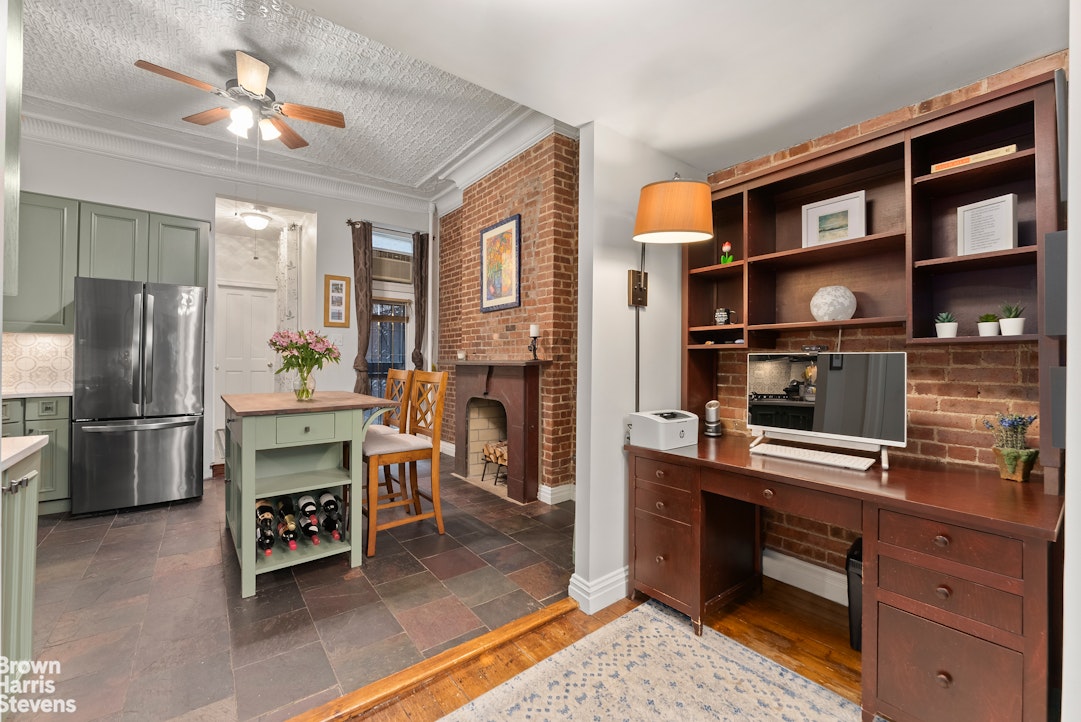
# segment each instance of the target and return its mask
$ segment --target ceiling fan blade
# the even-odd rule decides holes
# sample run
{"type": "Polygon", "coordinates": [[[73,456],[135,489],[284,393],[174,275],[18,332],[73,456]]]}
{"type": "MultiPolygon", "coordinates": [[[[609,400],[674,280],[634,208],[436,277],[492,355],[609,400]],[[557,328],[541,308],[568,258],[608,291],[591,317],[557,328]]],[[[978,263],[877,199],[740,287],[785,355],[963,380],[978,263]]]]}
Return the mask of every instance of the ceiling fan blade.
{"type": "Polygon", "coordinates": [[[259,96],[265,96],[269,71],[269,65],[239,50],[236,53],[237,81],[240,86],[254,95],[259,96]]]}
{"type": "Polygon", "coordinates": [[[344,117],[341,112],[292,103],[281,103],[280,112],[287,117],[341,128],[345,127],[344,117]]]}
{"type": "Polygon", "coordinates": [[[136,60],[135,66],[142,69],[185,83],[204,91],[213,93],[224,94],[221,90],[214,86],[209,84],[144,60],[136,60]]]}
{"type": "Polygon", "coordinates": [[[284,145],[290,149],[296,149],[308,146],[308,142],[298,134],[287,124],[279,118],[273,116],[268,119],[281,134],[279,138],[284,145]]]}
{"type": "Polygon", "coordinates": [[[229,117],[230,112],[227,108],[221,107],[211,109],[181,118],[185,121],[200,125],[208,125],[219,121],[229,117]]]}

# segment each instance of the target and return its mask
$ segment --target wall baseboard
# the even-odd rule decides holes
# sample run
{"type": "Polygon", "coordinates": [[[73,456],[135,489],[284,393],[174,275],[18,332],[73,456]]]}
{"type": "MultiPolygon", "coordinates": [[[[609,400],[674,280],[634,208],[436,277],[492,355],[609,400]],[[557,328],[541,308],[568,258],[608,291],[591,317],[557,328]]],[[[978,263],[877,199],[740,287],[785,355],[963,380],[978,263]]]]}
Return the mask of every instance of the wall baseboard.
{"type": "Polygon", "coordinates": [[[763,549],[762,569],[764,575],[847,607],[848,603],[848,586],[847,575],[806,562],[770,549],[763,549]]]}
{"type": "Polygon", "coordinates": [[[576,573],[571,577],[568,592],[569,596],[577,601],[583,612],[592,615],[627,596],[629,573],[629,567],[624,566],[592,582],[585,579],[576,573]]]}
{"type": "Polygon", "coordinates": [[[538,486],[538,501],[548,504],[555,505],[567,501],[574,501],[576,494],[576,486],[574,483],[553,487],[542,485],[538,486]]]}

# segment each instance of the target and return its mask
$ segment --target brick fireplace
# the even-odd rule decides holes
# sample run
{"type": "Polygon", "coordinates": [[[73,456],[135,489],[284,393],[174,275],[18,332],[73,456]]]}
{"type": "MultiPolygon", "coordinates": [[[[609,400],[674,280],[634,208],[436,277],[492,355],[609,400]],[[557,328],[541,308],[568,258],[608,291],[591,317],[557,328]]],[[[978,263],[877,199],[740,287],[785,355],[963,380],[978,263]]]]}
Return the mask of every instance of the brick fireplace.
{"type": "Polygon", "coordinates": [[[483,440],[474,450],[474,439],[491,434],[494,426],[497,433],[504,430],[508,448],[507,487],[508,497],[521,502],[536,501],[540,468],[540,389],[541,369],[549,362],[542,360],[519,361],[458,361],[455,365],[456,388],[455,435],[455,473],[461,476],[471,476],[471,458],[483,445],[483,440]],[[492,402],[498,402],[505,415],[505,426],[501,428],[497,410],[492,402]],[[475,428],[470,427],[471,418],[475,428]]]}

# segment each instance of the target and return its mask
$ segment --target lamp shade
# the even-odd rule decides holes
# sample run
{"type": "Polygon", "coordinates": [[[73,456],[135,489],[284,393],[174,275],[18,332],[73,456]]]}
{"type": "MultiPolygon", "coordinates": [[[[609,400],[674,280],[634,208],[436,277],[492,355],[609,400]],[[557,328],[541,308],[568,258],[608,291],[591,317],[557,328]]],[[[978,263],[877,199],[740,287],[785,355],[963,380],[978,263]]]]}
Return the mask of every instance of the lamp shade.
{"type": "Polygon", "coordinates": [[[711,194],[710,186],[706,182],[677,179],[652,183],[642,187],[636,218],[633,239],[640,242],[676,244],[707,240],[713,237],[711,194]]]}
{"type": "Polygon", "coordinates": [[[256,231],[265,229],[268,226],[271,219],[268,215],[257,212],[244,212],[239,215],[249,228],[256,231]]]}

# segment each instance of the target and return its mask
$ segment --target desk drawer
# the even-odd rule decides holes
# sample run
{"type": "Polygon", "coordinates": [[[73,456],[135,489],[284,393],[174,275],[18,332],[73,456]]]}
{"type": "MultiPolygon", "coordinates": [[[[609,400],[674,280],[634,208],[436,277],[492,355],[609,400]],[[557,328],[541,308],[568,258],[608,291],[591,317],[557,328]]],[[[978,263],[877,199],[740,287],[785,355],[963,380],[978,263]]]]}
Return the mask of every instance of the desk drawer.
{"type": "Polygon", "coordinates": [[[335,436],[335,413],[325,414],[304,414],[280,416],[276,420],[276,443],[283,444],[324,440],[332,440],[335,436]]]}
{"type": "Polygon", "coordinates": [[[634,562],[633,576],[636,584],[665,594],[685,604],[691,604],[694,585],[698,575],[697,556],[693,549],[693,532],[691,526],[635,510],[634,562]]]}
{"type": "Polygon", "coordinates": [[[694,476],[694,470],[688,467],[673,464],[640,457],[636,457],[634,475],[637,479],[679,488],[691,491],[695,491],[694,476]]]}
{"type": "Polygon", "coordinates": [[[878,697],[884,702],[903,711],[915,719],[961,721],[1020,720],[1022,711],[1023,655],[1019,653],[880,603],[878,610],[878,697]]]}
{"type": "Polygon", "coordinates": [[[881,510],[879,520],[879,541],[915,551],[1016,578],[1023,578],[1023,545],[1021,541],[991,533],[980,531],[886,510],[881,510]]]}
{"type": "Polygon", "coordinates": [[[694,505],[691,493],[677,488],[656,484],[642,480],[636,480],[634,505],[637,510],[687,524],[692,523],[694,505]]]}
{"type": "Polygon", "coordinates": [[[1000,628],[1011,633],[1021,634],[1023,630],[1023,608],[1022,597],[953,576],[903,562],[884,556],[879,556],[879,587],[931,606],[1000,628]]]}
{"type": "Polygon", "coordinates": [[[742,500],[759,506],[814,519],[849,529],[860,529],[862,525],[862,503],[856,499],[742,475],[705,469],[702,474],[702,490],[742,500]]]}

